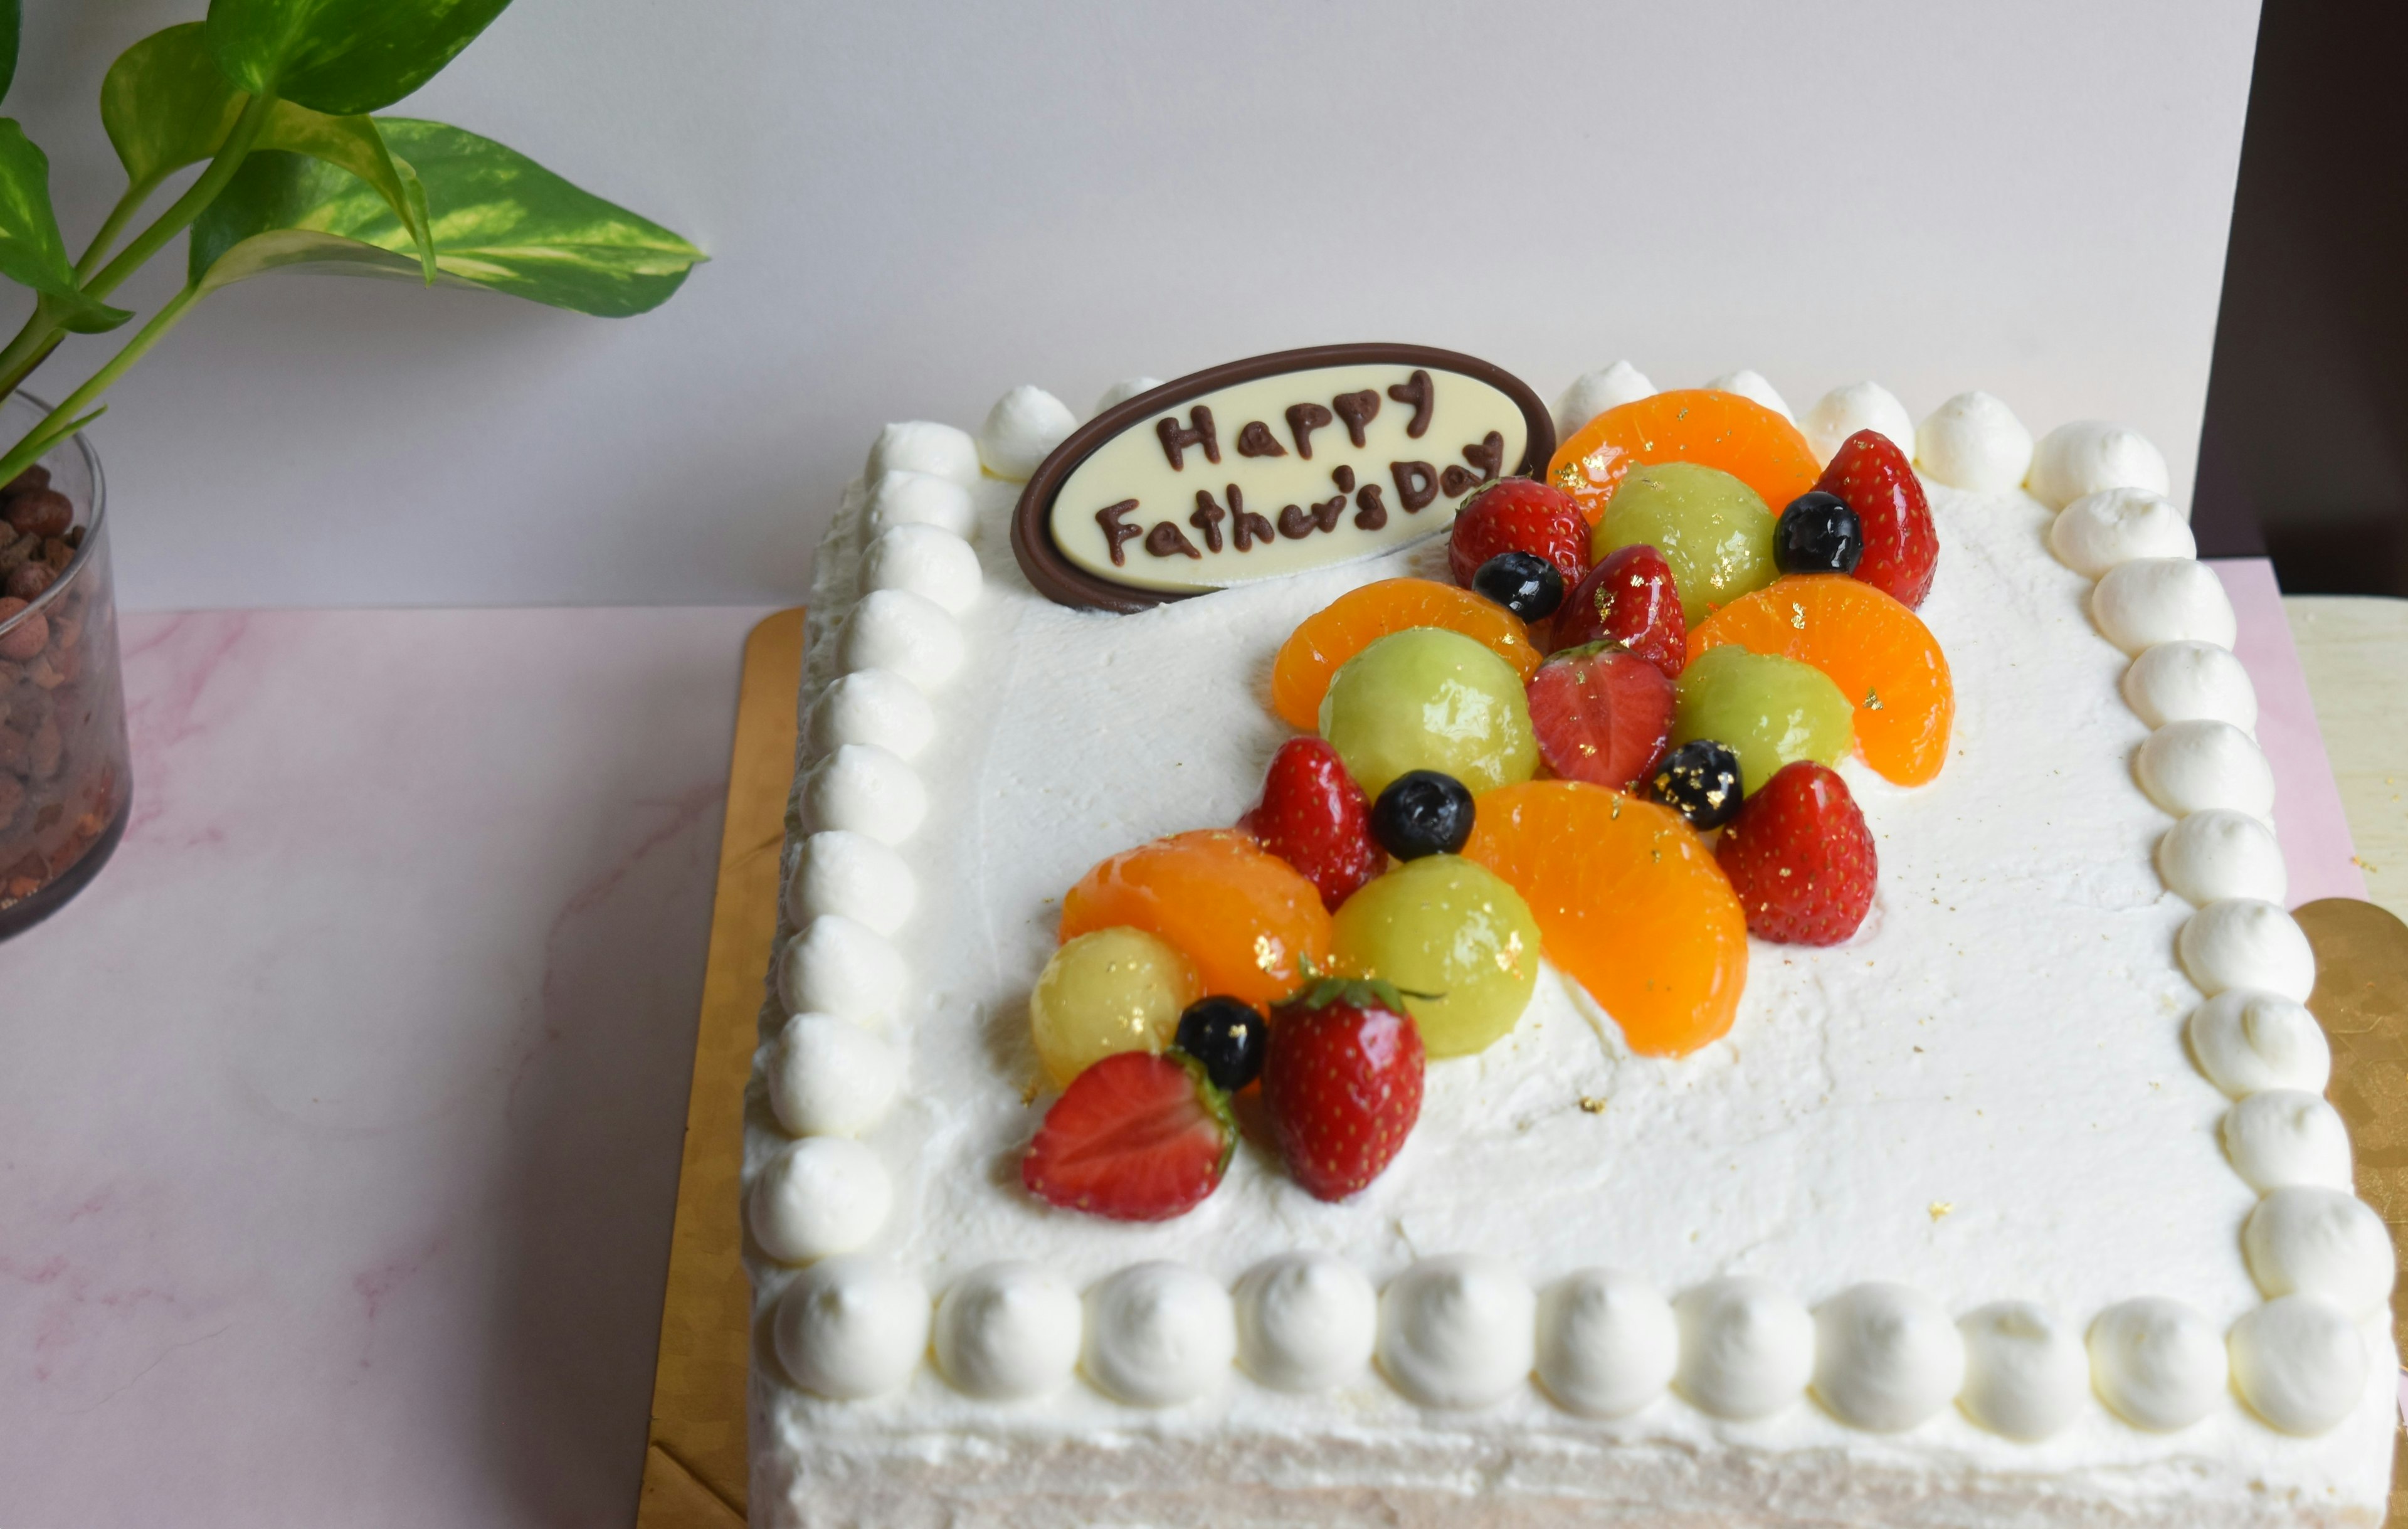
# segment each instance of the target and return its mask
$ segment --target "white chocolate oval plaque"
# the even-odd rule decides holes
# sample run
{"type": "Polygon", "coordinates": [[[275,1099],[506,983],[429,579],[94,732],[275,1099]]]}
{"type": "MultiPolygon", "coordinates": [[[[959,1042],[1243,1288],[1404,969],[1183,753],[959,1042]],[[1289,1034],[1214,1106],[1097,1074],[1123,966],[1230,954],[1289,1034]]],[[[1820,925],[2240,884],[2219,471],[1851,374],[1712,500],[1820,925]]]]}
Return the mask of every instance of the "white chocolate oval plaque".
{"type": "Polygon", "coordinates": [[[1555,445],[1549,413],[1525,384],[1498,368],[1457,353],[1408,345],[1364,344],[1291,351],[1217,367],[1155,388],[1096,416],[1065,440],[1030,479],[1013,517],[1012,542],[1021,566],[1039,592],[1062,603],[1123,611],[1378,554],[1447,528],[1460,501],[1484,481],[1543,470],[1555,445]]]}

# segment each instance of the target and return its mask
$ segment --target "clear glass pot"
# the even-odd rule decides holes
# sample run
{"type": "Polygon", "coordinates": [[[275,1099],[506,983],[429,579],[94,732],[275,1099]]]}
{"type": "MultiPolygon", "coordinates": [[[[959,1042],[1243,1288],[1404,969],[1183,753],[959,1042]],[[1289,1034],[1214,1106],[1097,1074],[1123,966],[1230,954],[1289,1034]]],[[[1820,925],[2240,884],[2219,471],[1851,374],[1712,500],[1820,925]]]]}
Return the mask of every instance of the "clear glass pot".
{"type": "MultiPolygon", "coordinates": [[[[57,910],[91,881],[112,853],[124,830],[132,790],[102,468],[89,442],[79,433],[62,442],[0,497],[0,941],[22,931],[57,910]]],[[[20,393],[0,404],[0,439],[17,440],[50,411],[47,406],[20,393]]]]}

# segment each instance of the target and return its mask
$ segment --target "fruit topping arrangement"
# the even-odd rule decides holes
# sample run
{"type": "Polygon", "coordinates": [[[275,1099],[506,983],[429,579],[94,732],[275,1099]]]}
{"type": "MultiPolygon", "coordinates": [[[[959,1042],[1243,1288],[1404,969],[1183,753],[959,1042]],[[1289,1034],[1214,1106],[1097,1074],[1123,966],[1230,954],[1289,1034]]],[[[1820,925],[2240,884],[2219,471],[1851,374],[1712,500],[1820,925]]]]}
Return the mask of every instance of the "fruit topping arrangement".
{"type": "Polygon", "coordinates": [[[1899,786],[1929,782],[1945,763],[1955,702],[1945,658],[1914,609],[1931,588],[1938,544],[1923,489],[1895,444],[1871,430],[1849,438],[1821,472],[1803,437],[1782,416],[1737,394],[1692,389],[1609,409],[1564,441],[1544,480],[1498,479],[1464,501],[1450,535],[1450,583],[1398,577],[1354,588],[1299,624],[1273,660],[1271,709],[1298,732],[1270,757],[1260,799],[1234,829],[1200,829],[1126,850],[1096,866],[1065,895],[1058,947],[1028,1000],[1032,1037],[1045,1077],[1061,1089],[1023,1160],[1025,1187],[1050,1204],[1142,1221],[1181,1215],[1211,1195],[1238,1148],[1241,1119],[1307,1193],[1330,1201],[1363,1191],[1395,1161],[1419,1116],[1427,1062],[1477,1055],[1512,1032],[1534,994],[1542,955],[1600,1006],[1638,1054],[1679,1058],[1727,1032],[1746,981],[1749,938],[1807,946],[1845,943],[1869,916],[1878,882],[1874,839],[1837,765],[1852,754],[1899,786]]]}

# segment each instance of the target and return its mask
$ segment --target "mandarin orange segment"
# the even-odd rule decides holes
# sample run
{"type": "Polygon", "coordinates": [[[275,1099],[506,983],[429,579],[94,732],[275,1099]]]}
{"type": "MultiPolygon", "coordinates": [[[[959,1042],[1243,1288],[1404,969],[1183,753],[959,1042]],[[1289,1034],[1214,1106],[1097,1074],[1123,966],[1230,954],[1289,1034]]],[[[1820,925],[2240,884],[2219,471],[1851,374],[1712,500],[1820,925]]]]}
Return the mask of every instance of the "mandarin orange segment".
{"type": "Polygon", "coordinates": [[[1285,997],[1303,984],[1306,964],[1325,973],[1330,966],[1332,920],[1312,883],[1242,831],[1206,829],[1161,839],[1110,858],[1090,870],[1065,898],[1059,938],[1066,941],[1098,929],[1127,925],[1157,935],[1190,959],[1207,993],[1230,995],[1262,1006],[1285,997]]]}
{"type": "Polygon", "coordinates": [[[1729,884],[1695,831],[1675,812],[1603,786],[1556,779],[1504,787],[1478,798],[1474,830],[1463,855],[1491,868],[1520,893],[1539,924],[1543,954],[1588,992],[1616,1022],[1633,1051],[1655,1056],[1684,1056],[1727,1032],[1744,987],[1748,957],[1744,913],[1729,884]]]}
{"type": "Polygon", "coordinates": [[[1956,706],[1947,660],[1928,629],[1915,613],[1882,590],[1847,575],[1790,575],[1729,603],[1688,635],[1690,659],[1723,642],[1801,660],[1828,675],[1853,704],[1856,751],[1876,772],[1899,785],[1919,786],[1936,777],[1945,761],[1956,706]]]}
{"type": "Polygon", "coordinates": [[[1299,625],[1281,647],[1272,672],[1273,711],[1285,722],[1307,732],[1318,728],[1320,705],[1337,668],[1380,638],[1415,627],[1444,627],[1482,642],[1511,663],[1526,682],[1543,659],[1523,621],[1499,606],[1465,589],[1426,579],[1395,578],[1353,589],[1299,625]]]}
{"type": "Polygon", "coordinates": [[[1592,527],[1598,524],[1626,472],[1636,464],[1684,461],[1728,471],[1756,492],[1774,514],[1814,485],[1821,471],[1802,433],[1783,416],[1742,396],[1712,389],[1686,389],[1656,394],[1605,411],[1568,437],[1549,462],[1548,480],[1574,495],[1592,527]]]}

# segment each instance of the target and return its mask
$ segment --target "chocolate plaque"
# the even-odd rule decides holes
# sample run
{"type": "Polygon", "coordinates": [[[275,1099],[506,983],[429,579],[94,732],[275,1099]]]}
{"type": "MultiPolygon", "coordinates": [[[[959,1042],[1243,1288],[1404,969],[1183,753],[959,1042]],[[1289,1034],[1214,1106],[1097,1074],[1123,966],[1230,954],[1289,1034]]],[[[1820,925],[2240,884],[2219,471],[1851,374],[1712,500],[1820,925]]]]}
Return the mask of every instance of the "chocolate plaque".
{"type": "Polygon", "coordinates": [[[1025,487],[1012,520],[1013,552],[1034,587],[1056,602],[1121,612],[1382,553],[1447,528],[1460,502],[1478,485],[1501,476],[1541,473],[1555,447],[1551,416],[1533,393],[1511,374],[1468,355],[1426,347],[1365,343],[1289,351],[1225,365],[1167,383],[1118,405],[1079,428],[1044,461],[1025,487]]]}

